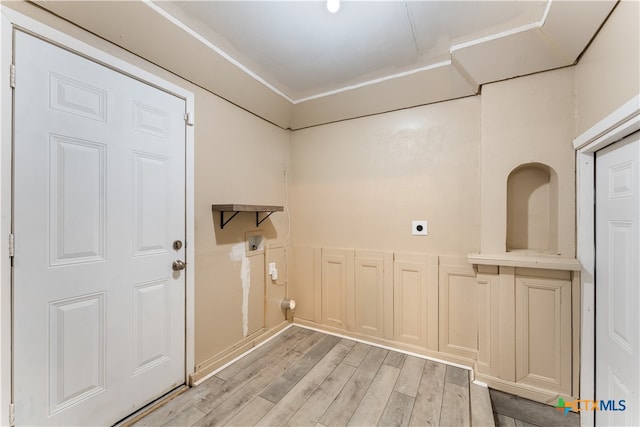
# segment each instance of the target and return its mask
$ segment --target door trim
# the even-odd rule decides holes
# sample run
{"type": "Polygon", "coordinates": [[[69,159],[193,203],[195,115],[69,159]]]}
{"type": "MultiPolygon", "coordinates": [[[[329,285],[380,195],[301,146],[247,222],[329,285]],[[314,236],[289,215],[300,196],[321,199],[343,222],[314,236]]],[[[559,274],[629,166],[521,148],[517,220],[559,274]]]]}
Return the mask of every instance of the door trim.
{"type": "MultiPolygon", "coordinates": [[[[581,313],[582,321],[580,359],[580,399],[596,400],[595,379],[595,191],[595,152],[622,139],[640,129],[640,94],[638,94],[595,125],[574,139],[573,144],[576,151],[577,256],[582,265],[581,276],[581,313]]],[[[595,413],[591,411],[580,411],[581,426],[593,426],[595,422],[595,413]]]]}
{"type": "MultiPolygon", "coordinates": [[[[195,266],[194,189],[194,134],[195,98],[193,93],[146,70],[109,54],[94,46],[78,40],[62,32],[2,5],[0,9],[0,87],[2,88],[0,102],[0,316],[0,376],[4,379],[12,377],[12,381],[3,380],[0,386],[0,425],[10,425],[9,408],[12,398],[13,381],[12,374],[12,314],[11,271],[8,240],[12,229],[12,161],[13,91],[10,86],[9,71],[13,56],[13,29],[18,28],[24,30],[129,76],[154,86],[185,100],[190,122],[186,129],[185,165],[186,205],[186,259],[187,265],[195,266]]],[[[185,383],[189,384],[190,375],[195,372],[195,344],[194,339],[195,309],[195,268],[191,267],[186,273],[185,366],[185,383]]],[[[144,66],[159,73],[164,72],[148,62],[144,66]]],[[[98,45],[105,42],[87,33],[88,37],[98,45]]],[[[130,54],[114,46],[117,50],[125,55],[130,54]]]]}

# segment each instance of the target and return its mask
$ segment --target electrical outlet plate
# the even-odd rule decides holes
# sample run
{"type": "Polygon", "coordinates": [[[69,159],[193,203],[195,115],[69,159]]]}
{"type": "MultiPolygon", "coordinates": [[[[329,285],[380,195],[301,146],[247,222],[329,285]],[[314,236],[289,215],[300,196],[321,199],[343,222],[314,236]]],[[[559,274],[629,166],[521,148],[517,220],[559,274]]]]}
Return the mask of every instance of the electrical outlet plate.
{"type": "Polygon", "coordinates": [[[428,234],[427,225],[427,221],[425,220],[416,220],[412,221],[412,235],[426,235],[428,234]]]}

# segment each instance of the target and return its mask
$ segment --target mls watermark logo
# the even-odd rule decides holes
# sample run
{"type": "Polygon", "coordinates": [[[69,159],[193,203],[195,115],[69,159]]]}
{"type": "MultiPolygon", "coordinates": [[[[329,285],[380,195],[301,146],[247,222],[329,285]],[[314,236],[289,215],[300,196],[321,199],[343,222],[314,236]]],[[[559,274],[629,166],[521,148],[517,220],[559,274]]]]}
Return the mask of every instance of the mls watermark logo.
{"type": "Polygon", "coordinates": [[[561,397],[560,397],[555,408],[560,411],[563,411],[565,416],[570,410],[575,412],[584,411],[626,411],[626,400],[575,400],[571,402],[567,402],[561,397]]]}

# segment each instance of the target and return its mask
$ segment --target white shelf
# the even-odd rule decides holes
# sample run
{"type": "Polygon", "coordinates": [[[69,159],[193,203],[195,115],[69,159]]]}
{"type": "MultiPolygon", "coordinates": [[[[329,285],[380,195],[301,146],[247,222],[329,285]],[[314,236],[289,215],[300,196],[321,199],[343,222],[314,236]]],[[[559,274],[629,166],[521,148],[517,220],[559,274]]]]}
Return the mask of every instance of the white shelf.
{"type": "Polygon", "coordinates": [[[472,253],[468,255],[468,263],[479,265],[487,265],[513,267],[519,267],[557,270],[580,271],[582,267],[579,261],[575,258],[569,258],[552,255],[539,254],[507,253],[494,254],[472,253]]]}

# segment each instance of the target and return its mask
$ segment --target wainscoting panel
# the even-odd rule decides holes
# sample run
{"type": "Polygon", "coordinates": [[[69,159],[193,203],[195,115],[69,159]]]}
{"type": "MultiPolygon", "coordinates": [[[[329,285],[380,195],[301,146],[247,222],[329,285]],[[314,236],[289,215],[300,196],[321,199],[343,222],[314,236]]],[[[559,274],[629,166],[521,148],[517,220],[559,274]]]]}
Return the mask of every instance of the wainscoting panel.
{"type": "Polygon", "coordinates": [[[353,300],[353,296],[348,294],[353,290],[354,274],[353,276],[354,254],[353,250],[322,248],[322,255],[321,285],[322,293],[322,323],[328,325],[345,329],[349,329],[348,315],[349,315],[347,308],[354,307],[349,303],[353,300]]]}
{"type": "Polygon", "coordinates": [[[478,286],[474,270],[465,258],[441,257],[440,261],[439,296],[440,304],[439,308],[440,326],[439,340],[440,346],[439,351],[476,360],[478,349],[478,286]]]}
{"type": "MultiPolygon", "coordinates": [[[[384,311],[385,301],[384,297],[385,285],[384,281],[385,275],[384,252],[356,251],[355,256],[355,331],[361,333],[382,338],[384,335],[384,311]]],[[[387,268],[392,268],[392,266],[387,266],[387,268]]]]}

